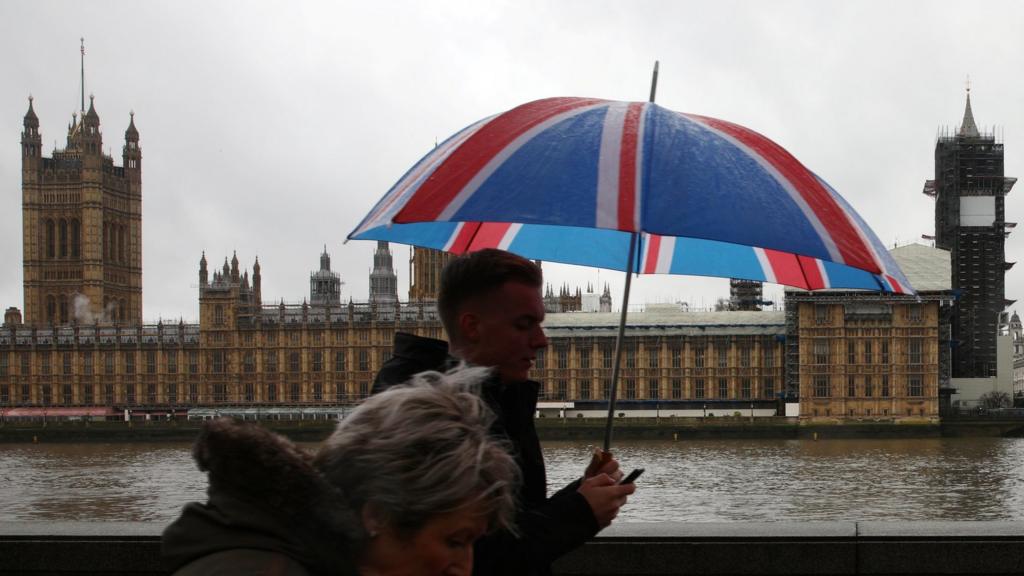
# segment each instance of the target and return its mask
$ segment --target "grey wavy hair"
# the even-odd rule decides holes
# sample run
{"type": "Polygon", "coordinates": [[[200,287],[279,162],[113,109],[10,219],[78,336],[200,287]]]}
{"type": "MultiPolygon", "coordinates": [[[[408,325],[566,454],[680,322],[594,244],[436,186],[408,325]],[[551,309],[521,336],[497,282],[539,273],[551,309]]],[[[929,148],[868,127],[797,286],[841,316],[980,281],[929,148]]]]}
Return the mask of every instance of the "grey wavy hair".
{"type": "Polygon", "coordinates": [[[408,383],[390,388],[369,398],[339,423],[337,429],[323,444],[314,462],[326,479],[346,492],[354,511],[369,503],[398,531],[410,534],[424,526],[432,517],[479,503],[490,528],[514,529],[515,489],[519,480],[519,469],[503,443],[489,434],[489,427],[496,417],[479,396],[479,385],[489,374],[489,368],[459,366],[448,373],[426,372],[416,375],[408,383]]]}

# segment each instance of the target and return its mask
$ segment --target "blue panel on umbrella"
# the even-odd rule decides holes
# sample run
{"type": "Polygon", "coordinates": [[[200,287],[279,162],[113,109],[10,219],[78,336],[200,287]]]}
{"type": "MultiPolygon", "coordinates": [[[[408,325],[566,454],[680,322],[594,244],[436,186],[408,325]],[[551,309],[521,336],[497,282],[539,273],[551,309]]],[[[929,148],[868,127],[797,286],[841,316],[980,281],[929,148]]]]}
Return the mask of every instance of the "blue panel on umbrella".
{"type": "Polygon", "coordinates": [[[611,230],[555,226],[525,225],[508,248],[511,251],[529,258],[624,271],[628,257],[629,234],[611,230]]]}
{"type": "Polygon", "coordinates": [[[644,216],[647,232],[668,235],[697,237],[770,248],[822,258],[829,258],[826,248],[799,207],[780,184],[756,161],[736,146],[708,129],[678,114],[654,107],[645,136],[645,150],[653,151],[653,158],[647,158],[649,178],[644,181],[644,216]]]}
{"type": "Polygon", "coordinates": [[[478,190],[454,215],[453,220],[496,221],[495,214],[501,214],[501,221],[527,223],[557,224],[575,226],[592,226],[595,219],[595,192],[597,184],[597,170],[602,130],[606,109],[602,108],[586,112],[554,125],[531,139],[508,158],[481,186],[478,190]]]}
{"type": "Polygon", "coordinates": [[[429,248],[440,249],[444,248],[459,224],[455,222],[427,222],[425,223],[395,224],[389,227],[383,226],[371,229],[354,236],[355,239],[368,240],[381,240],[413,245],[429,248]]]}
{"type": "Polygon", "coordinates": [[[696,239],[678,238],[675,244],[673,262],[669,273],[744,279],[764,281],[766,279],[759,261],[752,248],[748,247],[719,242],[696,239]]]}

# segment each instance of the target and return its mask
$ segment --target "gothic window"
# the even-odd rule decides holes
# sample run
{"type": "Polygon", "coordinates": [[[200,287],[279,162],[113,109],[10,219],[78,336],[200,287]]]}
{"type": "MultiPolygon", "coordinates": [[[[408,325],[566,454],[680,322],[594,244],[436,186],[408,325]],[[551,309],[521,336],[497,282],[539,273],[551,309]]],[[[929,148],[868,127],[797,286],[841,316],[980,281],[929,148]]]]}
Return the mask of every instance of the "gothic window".
{"type": "Polygon", "coordinates": [[[682,350],[681,346],[677,345],[673,345],[670,349],[671,361],[671,368],[682,368],[682,350]]]}
{"type": "Polygon", "coordinates": [[[58,225],[58,236],[59,240],[58,249],[59,247],[58,253],[60,258],[66,258],[68,254],[68,230],[67,221],[64,219],[60,219],[58,225]]]}
{"type": "Polygon", "coordinates": [[[534,367],[537,370],[541,370],[545,369],[545,359],[546,355],[544,349],[540,349],[536,351],[534,367]]]}
{"type": "Polygon", "coordinates": [[[602,346],[601,350],[602,356],[602,368],[609,369],[613,368],[613,360],[614,352],[612,346],[602,346]]]}
{"type": "Polygon", "coordinates": [[[648,363],[648,368],[659,368],[659,349],[655,347],[650,347],[647,349],[648,363]]]}
{"type": "Polygon", "coordinates": [[[51,359],[50,352],[45,351],[40,354],[40,359],[41,373],[44,375],[51,375],[51,359]]]}
{"type": "Polygon", "coordinates": [[[884,364],[888,364],[890,360],[889,351],[889,343],[887,340],[883,340],[880,345],[881,363],[884,364]]]}
{"type": "Polygon", "coordinates": [[[47,219],[45,222],[45,242],[46,258],[54,258],[56,253],[55,248],[55,226],[53,220],[47,219]]]}
{"type": "Polygon", "coordinates": [[[718,342],[715,347],[717,350],[717,367],[721,369],[727,368],[728,364],[728,350],[724,342],[718,342]]]}
{"type": "Polygon", "coordinates": [[[345,371],[345,350],[336,350],[335,353],[335,361],[334,363],[335,371],[340,373],[345,371]]]}
{"type": "Polygon", "coordinates": [[[920,324],[923,320],[923,307],[918,304],[911,304],[907,306],[908,312],[908,322],[915,324],[920,324]]]}
{"type": "Polygon", "coordinates": [[[764,347],[764,368],[774,368],[774,348],[769,344],[764,347]]]}
{"type": "Polygon", "coordinates": [[[125,374],[135,374],[135,356],[134,352],[130,351],[126,351],[124,354],[124,360],[125,374]]]}
{"type": "Polygon", "coordinates": [[[814,375],[814,397],[830,397],[830,392],[829,381],[827,375],[814,375]]]}
{"type": "Polygon", "coordinates": [[[568,368],[568,349],[565,347],[559,347],[557,350],[557,367],[560,369],[564,369],[568,368]]]}
{"type": "Polygon", "coordinates": [[[589,400],[591,396],[591,379],[583,379],[578,382],[579,390],[579,398],[582,400],[589,400]]]}
{"type": "Polygon", "coordinates": [[[874,348],[872,340],[864,340],[864,364],[873,364],[873,350],[874,348]]]}
{"type": "Polygon", "coordinates": [[[369,371],[369,353],[367,349],[361,348],[358,353],[358,370],[363,371],[369,371]]]}
{"type": "Polygon", "coordinates": [[[872,376],[869,375],[864,377],[864,397],[872,397],[874,390],[874,384],[872,376]]]}
{"type": "Polygon", "coordinates": [[[267,384],[267,389],[266,398],[268,402],[277,402],[277,386],[273,383],[267,384]]]}
{"type": "Polygon", "coordinates": [[[813,340],[813,356],[814,364],[828,364],[829,360],[828,358],[829,354],[829,344],[828,340],[822,339],[813,340]]]}
{"type": "Polygon", "coordinates": [[[720,399],[724,399],[728,398],[729,394],[728,389],[728,380],[725,378],[718,378],[718,396],[720,399]]]}
{"type": "Polygon", "coordinates": [[[625,368],[636,368],[636,349],[628,344],[623,345],[626,349],[625,351],[626,355],[625,368]]]}
{"type": "Polygon", "coordinates": [[[637,393],[636,380],[631,378],[625,380],[625,399],[637,399],[637,393]]]}
{"type": "Polygon", "coordinates": [[[323,401],[323,384],[319,382],[313,383],[313,399],[316,401],[323,401]]]}
{"type": "Polygon", "coordinates": [[[62,355],[62,375],[72,375],[72,356],[71,352],[64,352],[62,355]]]}
{"type": "Polygon", "coordinates": [[[828,305],[815,305],[814,310],[814,323],[817,325],[823,325],[828,323],[829,319],[829,309],[828,305]]]}
{"type": "Polygon", "coordinates": [[[91,351],[84,351],[82,354],[82,358],[83,374],[92,376],[93,372],[93,355],[91,351]]]}
{"type": "Polygon", "coordinates": [[[856,392],[855,377],[851,375],[852,376],[848,376],[848,384],[847,397],[856,397],[856,392]]]}
{"type": "Polygon", "coordinates": [[[170,374],[177,374],[177,354],[176,350],[169,350],[165,352],[166,357],[167,371],[170,374]]]}
{"type": "Polygon", "coordinates": [[[659,380],[651,378],[648,382],[648,392],[647,397],[650,399],[659,399],[659,380]]]}
{"type": "Polygon", "coordinates": [[[704,368],[705,364],[705,348],[702,346],[694,349],[694,368],[704,368]]]}
{"type": "Polygon", "coordinates": [[[323,355],[322,351],[317,350],[312,352],[312,372],[323,372],[323,355]]]}
{"type": "Polygon", "coordinates": [[[564,379],[559,379],[556,383],[555,399],[560,400],[566,400],[568,391],[567,381],[564,379]]]}
{"type": "Polygon", "coordinates": [[[298,402],[300,399],[300,385],[297,383],[292,383],[289,388],[289,402],[298,402]]]}
{"type": "Polygon", "coordinates": [[[740,349],[740,367],[751,367],[751,347],[748,345],[743,345],[740,349]]]}
{"type": "Polygon", "coordinates": [[[46,299],[46,316],[48,324],[54,324],[56,321],[56,298],[52,295],[48,295],[46,299]]]}
{"type": "Polygon", "coordinates": [[[579,367],[582,369],[589,369],[591,366],[591,348],[587,347],[578,349],[579,359],[579,367]]]}
{"type": "Polygon", "coordinates": [[[768,376],[763,379],[763,397],[769,399],[774,398],[774,377],[768,376]]]}
{"type": "Polygon", "coordinates": [[[698,399],[703,399],[705,396],[705,381],[703,378],[699,378],[694,381],[694,397],[698,399]]]}
{"type": "Polygon", "coordinates": [[[70,253],[72,258],[79,258],[80,256],[81,229],[79,220],[73,218],[70,222],[70,245],[71,249],[70,253]]]}
{"type": "Polygon", "coordinates": [[[745,399],[751,398],[752,394],[752,383],[750,378],[741,378],[741,397],[745,399]]]}
{"type": "Polygon", "coordinates": [[[156,350],[147,350],[146,353],[146,374],[156,374],[157,370],[156,354],[156,350]]]}
{"type": "Polygon", "coordinates": [[[9,368],[8,364],[9,360],[8,351],[0,351],[0,377],[7,376],[9,368]]]}
{"type": "Polygon", "coordinates": [[[243,358],[243,372],[247,373],[251,373],[255,372],[255,353],[250,350],[245,352],[243,358]]]}
{"type": "Polygon", "coordinates": [[[198,374],[199,370],[199,362],[198,351],[191,350],[188,354],[189,370],[189,374],[198,374]]]}
{"type": "Polygon", "coordinates": [[[678,378],[674,378],[671,382],[671,397],[674,399],[678,399],[682,398],[682,381],[678,378]]]}
{"type": "Polygon", "coordinates": [[[919,339],[913,339],[908,342],[909,357],[908,362],[911,364],[922,364],[922,341],[919,339]]]}
{"type": "Polygon", "coordinates": [[[275,350],[271,350],[266,352],[264,358],[265,368],[265,372],[270,373],[276,373],[278,364],[278,352],[275,350]]]}
{"type": "Polygon", "coordinates": [[[856,364],[856,350],[855,343],[852,339],[847,342],[847,353],[848,357],[846,363],[851,365],[856,364]]]}
{"type": "Polygon", "coordinates": [[[300,371],[300,356],[299,352],[289,352],[289,372],[296,373],[300,371]]]}
{"type": "Polygon", "coordinates": [[[215,306],[214,313],[214,325],[219,326],[224,324],[224,310],[222,305],[219,304],[215,306]]]}
{"type": "Polygon", "coordinates": [[[62,387],[61,396],[61,400],[62,404],[67,405],[73,404],[73,392],[72,385],[68,384],[64,384],[62,387]]]}
{"type": "Polygon", "coordinates": [[[908,396],[923,396],[923,377],[918,374],[912,374],[908,376],[908,396]]]}

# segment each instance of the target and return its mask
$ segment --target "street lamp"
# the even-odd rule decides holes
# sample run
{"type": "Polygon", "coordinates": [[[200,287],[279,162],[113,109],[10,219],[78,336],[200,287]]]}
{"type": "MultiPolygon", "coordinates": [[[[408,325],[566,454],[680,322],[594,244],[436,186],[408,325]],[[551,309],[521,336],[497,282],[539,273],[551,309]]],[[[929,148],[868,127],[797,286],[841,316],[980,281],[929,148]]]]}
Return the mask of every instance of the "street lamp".
{"type": "Polygon", "coordinates": [[[707,416],[707,406],[705,402],[703,405],[703,417],[706,418],[707,416]]]}

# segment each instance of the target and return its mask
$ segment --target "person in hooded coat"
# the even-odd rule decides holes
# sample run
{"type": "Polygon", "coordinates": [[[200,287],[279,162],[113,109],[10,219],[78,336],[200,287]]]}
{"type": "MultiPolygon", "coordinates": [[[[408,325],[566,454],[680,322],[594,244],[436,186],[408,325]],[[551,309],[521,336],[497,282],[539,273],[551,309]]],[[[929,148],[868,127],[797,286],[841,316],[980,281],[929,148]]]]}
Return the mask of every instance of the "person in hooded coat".
{"type": "Polygon", "coordinates": [[[209,474],[208,500],[189,504],[163,534],[162,553],[166,564],[175,576],[226,575],[294,576],[407,574],[429,576],[470,574],[474,541],[486,532],[497,528],[512,529],[518,469],[506,450],[487,433],[494,416],[478,396],[479,383],[487,377],[488,369],[475,368],[420,375],[411,383],[370,398],[347,416],[315,456],[257,424],[221,419],[206,422],[192,451],[199,468],[209,474]]]}

